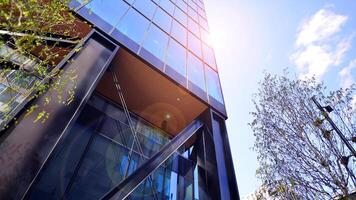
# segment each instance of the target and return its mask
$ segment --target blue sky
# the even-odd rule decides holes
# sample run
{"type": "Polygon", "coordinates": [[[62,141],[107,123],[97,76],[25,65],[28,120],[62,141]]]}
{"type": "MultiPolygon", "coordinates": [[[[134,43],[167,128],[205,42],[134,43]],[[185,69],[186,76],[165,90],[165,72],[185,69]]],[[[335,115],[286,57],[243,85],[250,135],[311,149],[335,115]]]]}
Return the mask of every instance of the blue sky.
{"type": "Polygon", "coordinates": [[[251,121],[249,112],[253,111],[252,95],[258,88],[258,82],[263,76],[263,70],[273,73],[282,73],[284,68],[288,68],[294,77],[303,78],[315,74],[320,81],[324,81],[330,89],[346,86],[354,82],[356,77],[356,1],[350,0],[327,1],[317,0],[300,0],[296,1],[288,0],[205,0],[205,4],[214,45],[229,118],[227,124],[241,198],[252,192],[261,184],[254,175],[258,165],[255,153],[251,149],[254,139],[253,134],[247,123],[251,121]]]}

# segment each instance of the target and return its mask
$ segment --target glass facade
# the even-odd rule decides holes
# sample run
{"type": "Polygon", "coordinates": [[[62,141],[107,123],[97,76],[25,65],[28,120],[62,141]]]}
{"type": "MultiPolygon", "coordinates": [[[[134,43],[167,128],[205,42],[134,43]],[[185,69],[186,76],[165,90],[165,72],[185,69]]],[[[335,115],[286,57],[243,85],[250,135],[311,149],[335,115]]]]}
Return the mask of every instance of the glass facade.
{"type": "MultiPolygon", "coordinates": [[[[7,191],[0,189],[0,200],[2,194],[11,194],[12,199],[106,199],[116,195],[127,195],[122,199],[143,200],[160,200],[239,199],[230,150],[224,122],[226,115],[223,97],[213,49],[209,41],[209,31],[203,0],[91,0],[87,1],[73,0],[70,4],[74,11],[93,24],[93,29],[84,40],[79,52],[73,50],[69,56],[62,60],[61,69],[65,70],[78,69],[79,82],[73,102],[66,107],[57,104],[45,105],[39,104],[40,109],[50,107],[52,117],[47,124],[34,124],[32,118],[21,119],[18,126],[14,126],[0,147],[12,153],[12,148],[23,145],[16,155],[21,162],[3,158],[0,150],[0,163],[9,162],[9,170],[16,173],[0,172],[0,178],[5,175],[6,180],[12,180],[5,186],[7,191]],[[22,177],[26,177],[19,183],[13,177],[22,177]],[[114,74],[122,75],[119,80],[114,74]]],[[[3,105],[14,107],[23,103],[23,98],[41,78],[18,70],[7,70],[0,73],[0,121],[10,110],[3,105]]],[[[14,64],[30,69],[36,65],[35,60],[11,53],[11,48],[3,44],[0,48],[0,56],[9,51],[14,64]]]]}
{"type": "Polygon", "coordinates": [[[80,8],[77,12],[95,25],[102,27],[100,22],[105,21],[111,28],[106,27],[102,29],[133,51],[183,86],[190,90],[204,101],[210,104],[221,112],[225,113],[224,103],[220,85],[214,89],[213,96],[205,89],[218,82],[205,76],[212,70],[217,73],[217,69],[214,52],[209,41],[209,30],[203,2],[200,0],[140,0],[132,1],[118,0],[114,1],[92,0],[88,2],[73,3],[74,7],[80,8]],[[189,54],[194,54],[205,66],[202,74],[200,68],[193,72],[189,65],[189,54]],[[183,51],[177,43],[181,44],[187,53],[185,58],[183,58],[183,51]],[[198,86],[199,90],[195,90],[190,87],[190,82],[198,86]],[[110,9],[103,12],[101,8],[105,8],[110,6],[110,9]],[[173,52],[172,48],[178,47],[177,52],[173,52]],[[188,76],[194,74],[194,78],[190,77],[188,76]],[[92,11],[95,15],[90,14],[92,11]],[[150,56],[147,56],[147,51],[150,56]]]}
{"type": "Polygon", "coordinates": [[[35,60],[28,57],[20,54],[11,47],[11,44],[2,44],[0,47],[0,58],[6,58],[11,62],[5,63],[1,63],[2,67],[0,71],[0,124],[1,130],[8,120],[12,119],[22,107],[27,100],[28,95],[33,91],[35,84],[41,82],[39,81],[43,79],[39,76],[36,76],[35,73],[30,72],[35,68],[37,64],[35,60]],[[17,69],[21,67],[26,70],[17,69]]]}
{"type": "MultiPolygon", "coordinates": [[[[62,143],[54,152],[27,195],[26,199],[98,199],[132,173],[155,153],[159,151],[170,139],[164,132],[148,124],[140,118],[133,115],[136,137],[130,128],[123,110],[100,95],[95,94],[91,98],[62,143]]],[[[155,170],[153,174],[139,185],[130,195],[128,199],[166,200],[199,199],[199,191],[203,191],[204,184],[200,184],[198,169],[203,171],[197,164],[196,146],[192,146],[188,149],[181,148],[155,170]]]]}

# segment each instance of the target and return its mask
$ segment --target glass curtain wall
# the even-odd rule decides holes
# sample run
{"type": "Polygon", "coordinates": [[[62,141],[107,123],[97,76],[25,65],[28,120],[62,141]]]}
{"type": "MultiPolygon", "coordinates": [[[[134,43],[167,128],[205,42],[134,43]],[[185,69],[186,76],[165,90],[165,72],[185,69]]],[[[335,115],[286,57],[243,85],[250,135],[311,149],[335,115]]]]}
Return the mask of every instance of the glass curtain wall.
{"type": "Polygon", "coordinates": [[[86,106],[77,120],[74,126],[65,137],[64,141],[56,148],[49,159],[27,195],[26,199],[98,199],[130,174],[169,141],[169,137],[159,129],[149,125],[140,119],[132,116],[134,123],[137,136],[137,140],[135,141],[125,115],[122,109],[114,105],[99,95],[97,94],[92,96],[89,102],[86,106]]]}
{"type": "Polygon", "coordinates": [[[36,66],[37,62],[29,57],[24,55],[19,54],[15,49],[10,46],[14,45],[8,42],[8,43],[0,45],[0,62],[1,66],[0,75],[0,129],[3,128],[7,121],[11,119],[16,113],[20,109],[16,109],[25,101],[28,96],[33,90],[33,86],[43,78],[34,74],[36,73],[31,73],[36,66]],[[3,62],[2,58],[6,58],[7,62],[3,62]]]}
{"type": "MultiPolygon", "coordinates": [[[[123,110],[98,94],[94,94],[91,98],[74,125],[64,138],[58,145],[34,182],[25,199],[99,199],[133,172],[148,159],[170,141],[169,137],[162,131],[148,124],[139,118],[132,115],[139,144],[135,142],[134,138],[123,110]]],[[[160,166],[129,195],[128,199],[135,200],[183,200],[211,199],[211,193],[207,188],[207,180],[206,175],[207,171],[205,161],[209,162],[205,148],[208,144],[208,149],[214,148],[204,141],[202,132],[193,143],[187,147],[182,147],[160,166]]]]}
{"type": "Polygon", "coordinates": [[[77,12],[89,21],[106,32],[114,38],[160,70],[207,102],[208,102],[219,110],[224,112],[224,101],[220,86],[220,82],[216,80],[218,75],[214,52],[209,37],[209,30],[203,3],[199,0],[134,0],[94,0],[78,2],[74,0],[71,5],[78,9],[77,12]],[[209,86],[213,84],[218,84],[215,88],[209,86]]]}

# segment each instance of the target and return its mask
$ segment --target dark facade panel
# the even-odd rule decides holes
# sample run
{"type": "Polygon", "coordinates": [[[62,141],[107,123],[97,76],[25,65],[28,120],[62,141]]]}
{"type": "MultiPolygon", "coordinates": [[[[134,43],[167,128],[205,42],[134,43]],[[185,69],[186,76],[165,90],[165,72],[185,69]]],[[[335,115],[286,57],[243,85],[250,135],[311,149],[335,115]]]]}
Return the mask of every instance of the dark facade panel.
{"type": "Polygon", "coordinates": [[[4,133],[3,137],[5,137],[0,145],[0,160],[1,164],[0,177],[0,197],[5,197],[8,199],[19,199],[23,194],[49,155],[52,150],[66,130],[71,124],[84,104],[108,65],[114,54],[117,50],[116,46],[103,38],[95,32],[92,32],[84,44],[81,51],[78,53],[73,52],[70,56],[71,62],[64,61],[60,63],[59,67],[63,69],[62,77],[71,72],[76,71],[77,79],[75,94],[76,96],[71,104],[67,105],[57,103],[55,93],[50,91],[34,102],[40,106],[35,112],[26,117],[22,116],[17,125],[6,131],[9,133],[4,133]],[[49,111],[51,116],[46,123],[34,123],[38,113],[44,110],[49,111]],[[45,104],[46,98],[54,99],[49,104],[45,104]]]}

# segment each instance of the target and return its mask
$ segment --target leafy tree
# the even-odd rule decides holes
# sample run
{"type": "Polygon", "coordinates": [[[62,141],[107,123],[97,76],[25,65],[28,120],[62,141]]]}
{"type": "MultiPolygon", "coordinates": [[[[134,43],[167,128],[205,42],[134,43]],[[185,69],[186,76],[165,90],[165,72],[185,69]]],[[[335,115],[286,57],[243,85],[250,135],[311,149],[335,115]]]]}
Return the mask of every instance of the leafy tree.
{"type": "Polygon", "coordinates": [[[289,79],[286,71],[283,75],[279,76],[266,73],[258,91],[254,97],[255,111],[251,113],[253,119],[250,125],[256,138],[253,150],[257,151],[260,167],[257,171],[257,175],[271,191],[279,191],[278,196],[284,199],[289,199],[290,192],[283,191],[291,191],[296,199],[330,199],[338,195],[346,196],[356,188],[356,159],[323,117],[329,113],[321,113],[311,99],[314,95],[322,105],[330,105],[335,110],[329,115],[350,142],[356,133],[356,111],[352,96],[355,91],[355,86],[345,89],[341,89],[327,93],[325,85],[317,82],[314,78],[303,80],[289,79]]]}
{"type": "MultiPolygon", "coordinates": [[[[47,91],[50,87],[52,92],[57,93],[57,99],[54,99],[59,103],[68,104],[74,99],[75,78],[75,72],[68,74],[61,74],[61,71],[52,70],[63,58],[80,40],[86,34],[84,30],[79,30],[78,24],[83,23],[76,18],[69,9],[68,5],[71,0],[57,0],[53,1],[41,0],[26,0],[22,1],[8,0],[2,0],[0,3],[0,67],[1,65],[0,77],[1,89],[6,88],[5,95],[2,93],[0,109],[0,124],[3,125],[14,116],[13,111],[20,102],[15,101],[35,98],[47,91]],[[49,81],[60,75],[62,81],[49,81]],[[68,89],[67,85],[73,85],[72,89],[68,89]]],[[[48,111],[41,111],[34,122],[40,121],[44,122],[49,115],[48,111]]],[[[29,114],[39,107],[38,105],[32,105],[27,111],[29,114]]],[[[47,103],[54,100],[52,99],[48,99],[47,103]]]]}

